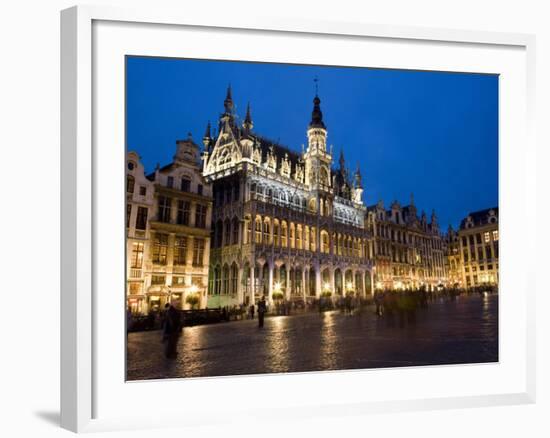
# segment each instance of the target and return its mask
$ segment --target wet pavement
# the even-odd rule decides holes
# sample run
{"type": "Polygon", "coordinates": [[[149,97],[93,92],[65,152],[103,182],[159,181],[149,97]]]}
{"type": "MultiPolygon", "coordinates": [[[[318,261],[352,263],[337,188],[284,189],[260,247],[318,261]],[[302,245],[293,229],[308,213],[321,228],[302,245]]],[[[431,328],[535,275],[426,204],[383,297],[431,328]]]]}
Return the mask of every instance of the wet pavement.
{"type": "Polygon", "coordinates": [[[264,329],[257,328],[257,319],[185,328],[179,342],[177,359],[164,359],[160,331],[130,333],[128,339],[127,380],[290,372],[468,363],[498,362],[498,295],[484,296],[460,296],[454,301],[440,300],[430,303],[427,309],[417,309],[415,323],[400,327],[398,317],[393,324],[389,318],[375,316],[372,306],[352,315],[343,314],[338,311],[266,318],[264,329]]]}

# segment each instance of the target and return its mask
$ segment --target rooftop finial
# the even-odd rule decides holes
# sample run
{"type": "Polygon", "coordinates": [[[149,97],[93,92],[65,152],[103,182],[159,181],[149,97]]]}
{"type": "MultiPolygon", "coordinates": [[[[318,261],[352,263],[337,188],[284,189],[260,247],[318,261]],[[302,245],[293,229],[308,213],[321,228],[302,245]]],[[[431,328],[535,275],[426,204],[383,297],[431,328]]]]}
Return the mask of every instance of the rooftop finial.
{"type": "Polygon", "coordinates": [[[317,97],[318,94],[318,84],[319,80],[317,76],[314,77],[315,89],[315,93],[317,97]]]}

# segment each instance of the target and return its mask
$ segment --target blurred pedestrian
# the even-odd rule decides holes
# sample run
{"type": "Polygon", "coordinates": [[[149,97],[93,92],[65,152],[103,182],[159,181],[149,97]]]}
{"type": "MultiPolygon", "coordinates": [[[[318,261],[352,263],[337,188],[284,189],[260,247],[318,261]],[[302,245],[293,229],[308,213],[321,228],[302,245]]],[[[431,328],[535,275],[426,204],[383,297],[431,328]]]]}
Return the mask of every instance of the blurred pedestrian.
{"type": "Polygon", "coordinates": [[[165,306],[165,313],[163,323],[163,336],[162,340],[164,344],[164,353],[166,358],[175,358],[177,355],[177,345],[179,337],[181,333],[181,326],[179,313],[172,304],[168,303],[165,306]]]}
{"type": "Polygon", "coordinates": [[[264,317],[267,310],[267,304],[266,306],[265,296],[262,295],[262,296],[258,303],[258,308],[259,328],[262,328],[264,325],[264,317]]]}

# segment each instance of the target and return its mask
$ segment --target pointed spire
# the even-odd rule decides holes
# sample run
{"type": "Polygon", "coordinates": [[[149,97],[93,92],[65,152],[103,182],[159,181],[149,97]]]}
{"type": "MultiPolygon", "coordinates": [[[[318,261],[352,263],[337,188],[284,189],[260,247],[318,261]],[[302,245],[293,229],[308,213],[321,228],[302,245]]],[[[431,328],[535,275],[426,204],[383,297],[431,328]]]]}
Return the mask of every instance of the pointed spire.
{"type": "Polygon", "coordinates": [[[414,203],[414,195],[411,191],[410,198],[410,205],[412,206],[416,205],[414,203]]]}
{"type": "Polygon", "coordinates": [[[232,97],[232,93],[231,84],[229,84],[227,90],[226,99],[224,100],[224,104],[225,110],[227,114],[232,114],[234,106],[232,97]]]}
{"type": "Polygon", "coordinates": [[[340,151],[340,155],[339,160],[340,171],[344,172],[345,170],[345,160],[344,156],[343,147],[340,151]]]}
{"type": "Polygon", "coordinates": [[[211,125],[210,121],[208,121],[205,132],[203,139],[210,139],[211,137],[211,125]]]}
{"type": "Polygon", "coordinates": [[[247,106],[246,115],[243,123],[243,127],[247,133],[251,131],[253,128],[253,124],[251,116],[250,107],[250,103],[248,103],[247,106]]]}
{"type": "Polygon", "coordinates": [[[357,168],[355,174],[355,184],[356,188],[362,188],[362,178],[360,170],[360,165],[358,161],[357,163],[357,168]]]}

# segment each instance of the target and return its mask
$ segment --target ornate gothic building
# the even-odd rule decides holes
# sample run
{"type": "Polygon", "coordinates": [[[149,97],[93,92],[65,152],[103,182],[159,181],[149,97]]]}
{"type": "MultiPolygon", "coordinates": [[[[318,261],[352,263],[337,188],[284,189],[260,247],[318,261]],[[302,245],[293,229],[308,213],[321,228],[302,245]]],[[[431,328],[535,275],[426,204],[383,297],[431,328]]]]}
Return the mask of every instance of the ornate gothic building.
{"type": "Polygon", "coordinates": [[[311,120],[307,128],[307,148],[300,153],[264,138],[255,131],[249,106],[242,124],[238,125],[230,87],[224,102],[224,112],[220,117],[216,136],[212,136],[210,123],[204,136],[203,175],[213,186],[214,205],[212,246],[210,258],[208,307],[252,302],[264,294],[270,301],[275,297],[306,301],[324,294],[343,295],[353,292],[363,296],[372,292],[373,251],[368,230],[365,222],[366,208],[362,200],[363,189],[359,168],[351,175],[341,154],[338,165],[334,167],[332,151],[327,148],[327,128],[324,123],[318,95],[314,98],[311,120]]]}

